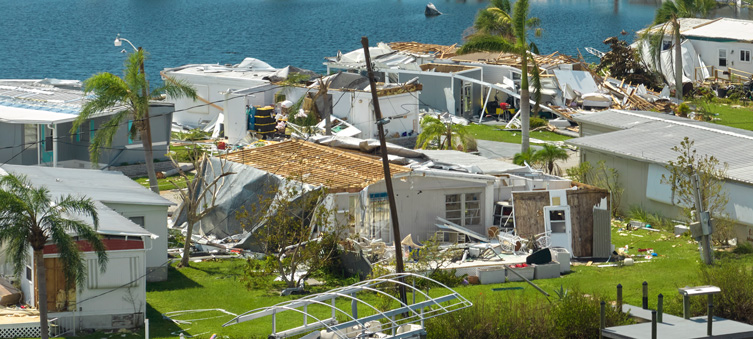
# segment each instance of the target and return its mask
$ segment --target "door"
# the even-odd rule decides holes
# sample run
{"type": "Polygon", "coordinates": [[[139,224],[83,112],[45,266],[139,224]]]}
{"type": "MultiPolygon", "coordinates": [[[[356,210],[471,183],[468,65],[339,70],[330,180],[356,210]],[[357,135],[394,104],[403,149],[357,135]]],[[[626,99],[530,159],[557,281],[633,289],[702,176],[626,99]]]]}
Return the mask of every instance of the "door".
{"type": "Polygon", "coordinates": [[[471,118],[473,114],[472,109],[472,84],[468,82],[462,82],[461,103],[462,115],[466,118],[471,118]]]}
{"type": "Polygon", "coordinates": [[[51,163],[53,160],[53,129],[49,128],[43,124],[39,124],[40,130],[39,136],[40,135],[42,136],[40,149],[41,153],[41,163],[51,163]]]}
{"type": "Polygon", "coordinates": [[[570,206],[544,206],[545,230],[550,233],[552,247],[561,247],[567,249],[572,255],[573,251],[572,246],[572,234],[570,214],[570,206]]]}

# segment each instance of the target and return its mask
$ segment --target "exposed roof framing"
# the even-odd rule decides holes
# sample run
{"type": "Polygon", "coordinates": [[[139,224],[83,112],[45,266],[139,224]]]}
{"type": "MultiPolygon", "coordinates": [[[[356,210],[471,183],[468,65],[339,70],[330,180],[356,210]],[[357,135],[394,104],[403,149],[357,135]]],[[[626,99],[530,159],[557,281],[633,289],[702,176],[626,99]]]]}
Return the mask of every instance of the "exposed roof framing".
{"type": "MultiPolygon", "coordinates": [[[[255,168],[310,184],[327,186],[333,191],[359,191],[368,186],[384,179],[382,163],[377,157],[353,153],[339,149],[300,140],[291,140],[267,146],[230,153],[224,156],[227,160],[248,165],[255,168]]],[[[399,173],[410,172],[408,168],[402,166],[391,164],[390,170],[393,175],[399,173]]]]}

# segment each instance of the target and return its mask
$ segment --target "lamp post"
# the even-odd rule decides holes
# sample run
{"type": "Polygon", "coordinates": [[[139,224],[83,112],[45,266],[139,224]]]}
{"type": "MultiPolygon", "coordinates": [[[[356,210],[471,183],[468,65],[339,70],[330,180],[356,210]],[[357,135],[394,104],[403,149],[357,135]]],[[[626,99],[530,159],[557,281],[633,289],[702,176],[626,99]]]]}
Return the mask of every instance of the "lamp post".
{"type": "Polygon", "coordinates": [[[140,72],[143,78],[142,96],[146,101],[146,105],[144,105],[144,113],[140,121],[134,121],[141,132],[143,130],[145,135],[141,136],[145,154],[145,162],[147,173],[149,179],[150,189],[159,195],[159,188],[154,167],[152,145],[152,138],[151,133],[148,97],[149,89],[149,84],[146,78],[144,67],[144,57],[142,47],[137,47],[127,39],[123,38],[118,34],[114,41],[114,46],[118,47],[122,46],[123,41],[127,42],[134,50],[135,53],[141,53],[139,64],[140,72]]]}

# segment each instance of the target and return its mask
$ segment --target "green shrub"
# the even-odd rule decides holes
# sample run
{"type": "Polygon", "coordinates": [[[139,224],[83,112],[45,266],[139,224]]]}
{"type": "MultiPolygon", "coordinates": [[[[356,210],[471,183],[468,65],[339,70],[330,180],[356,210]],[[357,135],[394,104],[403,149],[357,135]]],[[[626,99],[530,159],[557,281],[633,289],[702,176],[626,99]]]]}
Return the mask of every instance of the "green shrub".
{"type": "Polygon", "coordinates": [[[676,112],[675,112],[677,116],[683,117],[687,117],[691,110],[689,105],[685,102],[683,102],[677,107],[676,112]]]}
{"type": "Polygon", "coordinates": [[[753,253],[753,245],[752,245],[748,242],[741,242],[733,251],[733,253],[738,254],[749,254],[753,253]]]}
{"type": "Polygon", "coordinates": [[[467,273],[459,277],[456,276],[456,269],[450,269],[448,270],[438,270],[432,273],[429,277],[444,285],[451,288],[456,287],[462,284],[463,280],[467,277],[467,273]]]}
{"type": "Polygon", "coordinates": [[[547,126],[548,124],[547,120],[537,117],[531,117],[529,121],[530,130],[531,129],[533,129],[544,126],[547,126]]]}
{"type": "MultiPolygon", "coordinates": [[[[549,302],[541,297],[531,299],[512,294],[501,298],[496,298],[480,295],[473,300],[474,306],[456,312],[449,316],[432,318],[426,324],[428,338],[464,338],[471,337],[492,339],[497,338],[590,338],[598,336],[600,313],[600,303],[598,297],[593,297],[572,291],[558,301],[549,302]]],[[[631,323],[629,317],[612,307],[606,307],[606,326],[622,325],[631,323]]]]}
{"type": "Polygon", "coordinates": [[[653,228],[660,229],[668,231],[673,231],[674,223],[669,219],[665,217],[658,214],[652,213],[645,210],[639,206],[632,206],[628,212],[628,218],[632,220],[640,221],[649,225],[653,228]]]}
{"type": "MultiPolygon", "coordinates": [[[[736,262],[724,260],[719,262],[713,266],[702,265],[700,269],[700,279],[702,284],[716,286],[721,289],[721,293],[714,296],[714,315],[728,319],[753,324],[753,272],[750,266],[736,262]]],[[[706,314],[705,309],[702,309],[702,314],[706,314]]],[[[702,308],[705,303],[701,303],[700,308],[702,308]]],[[[695,298],[702,299],[706,298],[695,298]]]]}

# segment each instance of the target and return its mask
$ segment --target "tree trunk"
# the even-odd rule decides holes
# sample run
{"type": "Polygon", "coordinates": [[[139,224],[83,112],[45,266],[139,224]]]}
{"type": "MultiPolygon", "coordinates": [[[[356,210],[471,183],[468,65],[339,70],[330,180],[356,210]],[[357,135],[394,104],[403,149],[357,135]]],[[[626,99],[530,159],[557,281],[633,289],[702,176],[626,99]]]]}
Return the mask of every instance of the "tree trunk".
{"type": "Polygon", "coordinates": [[[529,148],[529,136],[530,114],[530,97],[528,81],[528,71],[527,67],[528,59],[527,50],[526,48],[521,56],[521,80],[520,107],[521,131],[522,136],[521,145],[521,152],[526,153],[529,148]]]}
{"type": "Polygon", "coordinates": [[[48,314],[47,303],[46,274],[43,255],[43,250],[34,250],[34,258],[36,265],[36,272],[35,281],[38,291],[38,300],[37,300],[40,319],[41,337],[43,339],[49,338],[48,314]]]}
{"type": "Polygon", "coordinates": [[[149,118],[148,107],[145,115],[144,122],[145,127],[143,132],[142,130],[142,146],[144,150],[145,162],[146,170],[148,175],[150,188],[153,192],[159,194],[160,192],[156,175],[153,159],[153,151],[152,146],[151,131],[149,122],[149,118]]]}
{"type": "MultiPolygon", "coordinates": [[[[187,217],[187,231],[184,243],[184,249],[182,259],[181,257],[180,267],[190,267],[190,256],[191,240],[193,229],[195,222],[193,218],[187,217]]],[[[189,210],[187,214],[191,216],[193,212],[189,210]]]]}
{"type": "Polygon", "coordinates": [[[683,85],[682,81],[683,75],[683,68],[681,50],[681,40],[679,23],[676,18],[673,22],[673,26],[675,39],[675,54],[674,58],[675,76],[675,83],[676,97],[678,101],[683,101],[683,85]]]}
{"type": "MultiPolygon", "coordinates": [[[[149,109],[149,86],[144,69],[144,57],[143,54],[140,64],[140,72],[144,79],[145,87],[142,88],[142,92],[143,100],[145,100],[145,110],[142,118],[141,116],[143,129],[139,129],[142,134],[142,143],[144,150],[145,160],[145,164],[150,185],[150,189],[154,192],[158,194],[160,193],[157,179],[154,167],[153,159],[152,140],[149,109]]],[[[141,46],[137,50],[142,51],[141,46]]]]}
{"type": "Polygon", "coordinates": [[[451,150],[453,149],[452,142],[452,122],[450,121],[447,126],[447,150],[451,150]]]}

